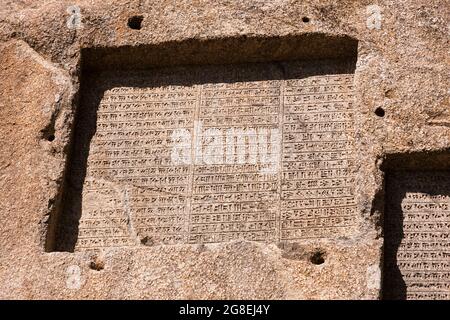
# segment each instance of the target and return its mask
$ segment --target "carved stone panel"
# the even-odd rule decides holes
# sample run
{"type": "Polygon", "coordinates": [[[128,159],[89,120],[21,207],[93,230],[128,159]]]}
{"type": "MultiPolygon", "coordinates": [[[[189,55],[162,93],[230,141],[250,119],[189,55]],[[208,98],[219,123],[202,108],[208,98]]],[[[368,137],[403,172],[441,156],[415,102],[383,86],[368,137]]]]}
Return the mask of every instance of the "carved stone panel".
{"type": "Polygon", "coordinates": [[[76,250],[115,246],[131,246],[143,244],[212,243],[240,239],[271,242],[316,238],[334,238],[351,235],[356,229],[356,206],[354,190],[354,99],[353,76],[345,66],[325,62],[303,63],[291,62],[224,66],[170,68],[134,73],[121,77],[92,75],[94,79],[82,101],[71,179],[78,182],[78,188],[68,190],[68,204],[62,215],[71,221],[72,231],[62,233],[76,250]]]}

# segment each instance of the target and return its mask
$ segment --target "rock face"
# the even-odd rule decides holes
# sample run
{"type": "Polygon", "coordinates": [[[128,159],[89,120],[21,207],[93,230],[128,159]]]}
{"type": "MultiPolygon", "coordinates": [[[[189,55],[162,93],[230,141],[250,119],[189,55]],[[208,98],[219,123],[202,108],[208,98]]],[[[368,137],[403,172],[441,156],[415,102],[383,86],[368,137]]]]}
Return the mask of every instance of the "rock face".
{"type": "Polygon", "coordinates": [[[441,1],[301,1],[104,1],[7,1],[0,10],[0,209],[0,298],[56,299],[450,299],[450,124],[448,47],[450,8],[441,1]]]}

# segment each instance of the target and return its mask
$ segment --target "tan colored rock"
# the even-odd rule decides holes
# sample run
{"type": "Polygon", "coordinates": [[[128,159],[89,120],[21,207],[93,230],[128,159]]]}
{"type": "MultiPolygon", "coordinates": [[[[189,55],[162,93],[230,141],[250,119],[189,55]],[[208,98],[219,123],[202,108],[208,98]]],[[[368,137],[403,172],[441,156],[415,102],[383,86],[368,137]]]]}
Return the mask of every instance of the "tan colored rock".
{"type": "Polygon", "coordinates": [[[450,299],[450,249],[450,128],[448,38],[449,9],[440,1],[377,1],[375,8],[370,1],[165,1],[78,1],[6,1],[0,12],[0,246],[0,298],[39,299],[377,299],[384,298],[450,299]],[[260,140],[243,138],[245,156],[240,160],[226,158],[229,129],[241,130],[236,139],[254,132],[260,140]],[[174,134],[188,134],[188,147],[179,149],[191,162],[174,163],[174,134]],[[279,157],[267,157],[265,140],[280,135],[269,144],[279,157]],[[195,160],[199,140],[202,158],[195,160]]]}

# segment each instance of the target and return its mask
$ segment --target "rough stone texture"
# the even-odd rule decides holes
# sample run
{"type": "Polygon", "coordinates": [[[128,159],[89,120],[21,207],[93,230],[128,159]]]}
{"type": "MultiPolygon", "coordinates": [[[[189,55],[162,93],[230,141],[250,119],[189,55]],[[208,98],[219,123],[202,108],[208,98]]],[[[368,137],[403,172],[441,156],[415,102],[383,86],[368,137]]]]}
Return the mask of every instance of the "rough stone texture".
{"type": "MultiPolygon", "coordinates": [[[[311,299],[377,299],[382,297],[384,178],[384,170],[450,170],[450,124],[448,51],[450,7],[445,1],[376,1],[382,9],[381,30],[367,28],[367,8],[373,1],[221,1],[204,0],[198,1],[25,1],[2,1],[0,16],[0,197],[0,297],[34,299],[53,298],[230,298],[311,299]],[[80,95],[82,56],[87,68],[128,68],[193,63],[230,63],[288,59],[293,42],[301,48],[298,58],[318,58],[351,51],[335,46],[311,46],[313,33],[324,33],[329,44],[343,36],[358,40],[357,64],[354,76],[357,173],[355,185],[359,225],[350,237],[309,240],[270,244],[240,240],[214,244],[184,244],[107,248],[100,251],[52,252],[49,236],[58,225],[51,220],[56,218],[63,203],[65,173],[72,146],[73,121],[80,95]],[[81,8],[83,28],[69,30],[67,8],[75,4],[81,8]],[[128,18],[134,15],[143,15],[142,30],[132,30],[127,25],[128,18]],[[283,39],[277,44],[259,39],[274,38],[283,39]],[[384,108],[385,117],[375,115],[376,108],[384,108]],[[323,255],[324,263],[314,264],[315,259],[323,255]],[[219,50],[227,47],[227,54],[220,55],[219,50]]],[[[448,184],[438,191],[448,204],[448,184]]],[[[448,215],[444,219],[443,234],[449,236],[448,215]]],[[[448,297],[448,277],[445,287],[441,297],[448,297]]],[[[449,250],[443,249],[445,263],[449,250]]]]}

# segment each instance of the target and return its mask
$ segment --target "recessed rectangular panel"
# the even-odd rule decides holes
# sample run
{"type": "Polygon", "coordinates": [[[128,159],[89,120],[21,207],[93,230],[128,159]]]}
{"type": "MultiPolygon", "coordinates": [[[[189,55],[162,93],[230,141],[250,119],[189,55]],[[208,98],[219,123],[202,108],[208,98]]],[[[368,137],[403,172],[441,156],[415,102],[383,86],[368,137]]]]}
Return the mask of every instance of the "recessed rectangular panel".
{"type": "Polygon", "coordinates": [[[450,172],[446,171],[401,171],[388,174],[386,191],[385,238],[384,298],[389,299],[450,299],[450,172]]]}
{"type": "Polygon", "coordinates": [[[354,191],[354,98],[353,75],[347,65],[331,62],[312,61],[219,66],[179,67],[127,73],[108,72],[87,75],[76,132],[74,152],[59,238],[61,248],[73,246],[77,250],[103,247],[187,243],[191,244],[222,242],[237,239],[272,242],[314,238],[334,238],[351,235],[356,229],[356,205],[354,191]]]}

